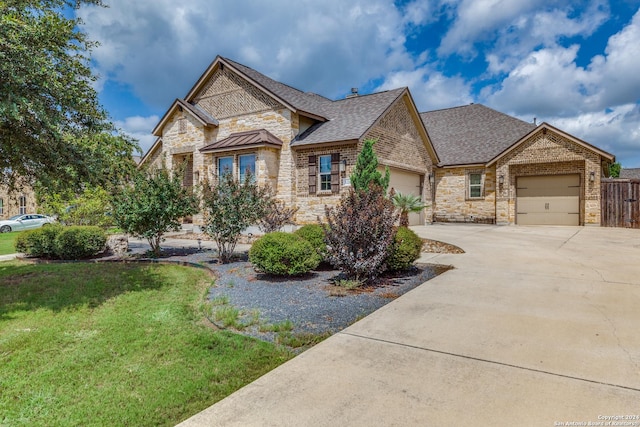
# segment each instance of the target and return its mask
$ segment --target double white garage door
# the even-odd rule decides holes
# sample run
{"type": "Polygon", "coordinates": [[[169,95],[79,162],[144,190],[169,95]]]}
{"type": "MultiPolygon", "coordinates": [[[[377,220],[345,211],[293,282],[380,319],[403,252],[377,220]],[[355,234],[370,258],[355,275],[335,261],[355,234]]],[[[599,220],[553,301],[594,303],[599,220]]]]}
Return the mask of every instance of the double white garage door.
{"type": "Polygon", "coordinates": [[[516,222],[520,225],[579,225],[580,217],[580,175],[576,174],[566,175],[522,177],[517,178],[517,196],[516,203],[517,215],[516,222]]]}

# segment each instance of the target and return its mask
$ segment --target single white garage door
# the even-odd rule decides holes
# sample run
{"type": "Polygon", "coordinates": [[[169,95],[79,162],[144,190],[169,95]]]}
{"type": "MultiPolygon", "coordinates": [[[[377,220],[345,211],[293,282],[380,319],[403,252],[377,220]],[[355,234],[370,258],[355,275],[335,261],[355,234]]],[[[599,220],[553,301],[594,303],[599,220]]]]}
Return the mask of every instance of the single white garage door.
{"type": "Polygon", "coordinates": [[[517,225],[579,225],[580,213],[580,202],[579,198],[580,190],[580,176],[577,174],[567,175],[520,177],[517,180],[517,198],[516,202],[517,214],[517,225]]]}
{"type": "MultiPolygon", "coordinates": [[[[389,190],[394,189],[396,193],[408,194],[412,194],[418,197],[421,197],[421,181],[422,177],[420,174],[395,168],[389,168],[390,172],[390,179],[389,190]]],[[[409,213],[409,221],[410,225],[420,225],[424,224],[424,212],[419,213],[409,213]]],[[[382,168],[382,172],[384,175],[384,168],[382,168]]]]}

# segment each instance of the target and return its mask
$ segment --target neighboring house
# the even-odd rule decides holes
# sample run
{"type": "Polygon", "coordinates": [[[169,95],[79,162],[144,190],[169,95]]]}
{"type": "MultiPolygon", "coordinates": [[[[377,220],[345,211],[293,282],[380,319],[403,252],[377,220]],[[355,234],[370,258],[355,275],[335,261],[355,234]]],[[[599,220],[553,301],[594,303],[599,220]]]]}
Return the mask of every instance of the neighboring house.
{"type": "Polygon", "coordinates": [[[22,214],[31,213],[35,213],[37,208],[35,194],[31,188],[23,187],[22,189],[11,192],[5,186],[0,186],[0,219],[6,219],[12,216],[22,214]]]}
{"type": "MultiPolygon", "coordinates": [[[[316,94],[303,92],[274,80],[250,68],[223,57],[217,57],[185,97],[174,102],[152,132],[158,139],[141,160],[141,166],[165,164],[169,168],[185,165],[184,185],[188,187],[205,180],[214,181],[227,170],[240,179],[250,170],[260,184],[271,184],[278,198],[299,209],[295,219],[299,223],[316,222],[324,213],[325,205],[336,206],[342,193],[350,187],[349,178],[365,138],[378,140],[374,147],[381,167],[388,167],[391,173],[391,187],[400,192],[417,195],[429,205],[423,213],[410,216],[410,224],[446,221],[509,223],[600,224],[599,189],[603,166],[614,160],[614,156],[545,123],[535,126],[480,105],[473,105],[419,114],[409,90],[402,88],[361,96],[354,93],[345,99],[333,101],[316,94]]],[[[196,216],[192,219],[198,225],[203,218],[196,216]]]]}
{"type": "Polygon", "coordinates": [[[640,168],[624,168],[619,171],[621,172],[620,173],[619,178],[622,179],[640,179],[640,168]]]}

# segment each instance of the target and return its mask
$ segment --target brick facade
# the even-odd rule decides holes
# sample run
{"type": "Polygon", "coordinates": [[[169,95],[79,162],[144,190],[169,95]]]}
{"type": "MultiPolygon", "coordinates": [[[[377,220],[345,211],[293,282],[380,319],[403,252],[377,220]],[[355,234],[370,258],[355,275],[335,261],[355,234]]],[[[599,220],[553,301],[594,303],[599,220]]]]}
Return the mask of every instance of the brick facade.
{"type": "Polygon", "coordinates": [[[437,222],[462,222],[485,223],[491,224],[496,222],[495,212],[496,190],[496,182],[495,167],[486,168],[482,166],[474,167],[441,168],[436,171],[435,186],[435,200],[433,212],[433,220],[437,222]],[[469,177],[470,173],[480,173],[482,177],[481,187],[481,196],[476,198],[469,197],[469,177]]]}
{"type": "Polygon", "coordinates": [[[0,219],[7,219],[12,216],[25,213],[38,213],[38,208],[35,193],[31,187],[24,186],[20,189],[10,193],[6,187],[0,187],[0,219]],[[22,205],[24,213],[20,209],[22,205]],[[21,206],[21,197],[23,203],[21,206]]]}

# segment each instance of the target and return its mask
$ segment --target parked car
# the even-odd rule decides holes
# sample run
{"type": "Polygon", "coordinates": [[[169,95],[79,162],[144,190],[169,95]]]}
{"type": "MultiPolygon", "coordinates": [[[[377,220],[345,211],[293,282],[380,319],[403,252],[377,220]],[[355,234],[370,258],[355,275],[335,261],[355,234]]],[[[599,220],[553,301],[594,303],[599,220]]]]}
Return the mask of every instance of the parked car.
{"type": "Polygon", "coordinates": [[[55,219],[51,217],[39,214],[24,214],[22,215],[15,215],[6,220],[0,220],[0,233],[4,233],[14,231],[20,231],[30,229],[38,228],[48,224],[54,223],[55,219]]]}

